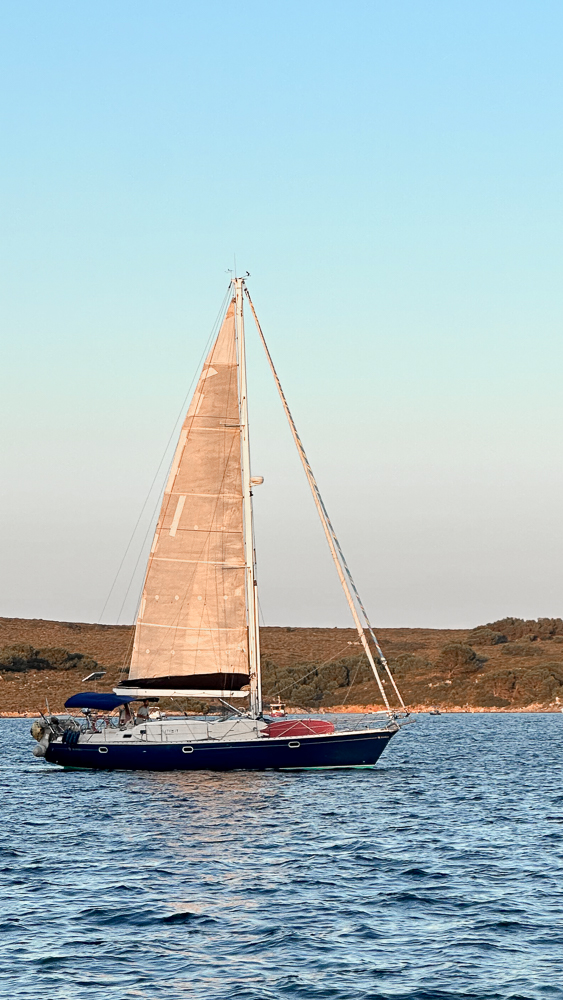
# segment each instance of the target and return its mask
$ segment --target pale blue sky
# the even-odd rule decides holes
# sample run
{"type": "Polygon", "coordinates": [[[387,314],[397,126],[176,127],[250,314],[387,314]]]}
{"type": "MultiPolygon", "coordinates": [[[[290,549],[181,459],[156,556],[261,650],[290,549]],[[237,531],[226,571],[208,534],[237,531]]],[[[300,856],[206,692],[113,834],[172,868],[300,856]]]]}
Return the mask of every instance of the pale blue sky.
{"type": "MultiPolygon", "coordinates": [[[[225,291],[234,252],[240,269],[252,272],[250,287],[276,364],[331,515],[374,621],[381,625],[463,627],[508,615],[547,616],[563,614],[561,420],[563,8],[559,2],[424,1],[225,3],[24,0],[0,5],[1,157],[0,319],[2,332],[0,538],[0,615],[97,621],[225,291]]],[[[349,619],[258,344],[250,337],[254,470],[267,478],[256,499],[261,599],[266,624],[347,624],[349,619]]],[[[104,618],[115,621],[143,537],[136,539],[104,618]]],[[[121,620],[130,620],[139,584],[138,572],[121,620]]]]}

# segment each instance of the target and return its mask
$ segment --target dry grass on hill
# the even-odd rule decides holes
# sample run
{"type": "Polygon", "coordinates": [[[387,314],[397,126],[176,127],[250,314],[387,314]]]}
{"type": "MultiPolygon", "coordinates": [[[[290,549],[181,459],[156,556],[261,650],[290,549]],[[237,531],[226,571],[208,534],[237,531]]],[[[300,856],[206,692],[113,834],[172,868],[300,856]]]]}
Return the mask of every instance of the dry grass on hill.
{"type": "MultiPolygon", "coordinates": [[[[507,619],[471,630],[379,629],[379,640],[407,704],[418,709],[435,705],[447,710],[457,708],[511,710],[529,706],[541,710],[555,710],[563,700],[563,621],[559,619],[522,620],[507,619]]],[[[107,671],[97,690],[110,690],[119,680],[121,668],[128,663],[132,638],[132,627],[0,618],[1,713],[35,713],[44,708],[46,697],[52,711],[61,711],[67,696],[83,688],[82,678],[99,664],[107,671]]],[[[360,706],[381,706],[381,699],[353,629],[262,627],[261,633],[265,701],[273,700],[278,694],[290,705],[314,709],[360,706]]]]}

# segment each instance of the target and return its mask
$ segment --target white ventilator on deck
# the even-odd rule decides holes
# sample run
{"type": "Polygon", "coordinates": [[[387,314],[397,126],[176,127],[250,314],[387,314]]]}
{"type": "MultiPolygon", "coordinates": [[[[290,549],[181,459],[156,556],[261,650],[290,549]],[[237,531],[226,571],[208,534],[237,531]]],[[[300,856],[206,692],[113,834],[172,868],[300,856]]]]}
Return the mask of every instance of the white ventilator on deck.
{"type": "Polygon", "coordinates": [[[165,491],[151,551],[135,633],[129,683],[156,693],[157,688],[204,694],[236,692],[249,681],[249,660],[244,523],[244,495],[241,458],[240,377],[235,320],[235,299],[234,295],[216,340],[206,360],[182,428],[165,491]]]}

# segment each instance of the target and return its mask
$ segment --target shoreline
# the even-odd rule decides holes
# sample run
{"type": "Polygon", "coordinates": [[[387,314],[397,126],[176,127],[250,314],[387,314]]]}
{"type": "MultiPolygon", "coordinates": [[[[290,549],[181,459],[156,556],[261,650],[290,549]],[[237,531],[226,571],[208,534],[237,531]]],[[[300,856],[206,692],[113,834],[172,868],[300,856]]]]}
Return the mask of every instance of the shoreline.
{"type": "MultiPolygon", "coordinates": [[[[457,714],[560,714],[563,710],[560,706],[531,704],[527,706],[503,708],[494,707],[456,706],[415,706],[409,709],[409,716],[430,714],[431,710],[437,708],[440,715],[457,714]]],[[[287,711],[287,716],[298,715],[347,715],[351,714],[366,715],[384,715],[385,709],[373,705],[365,706],[357,706],[313,709],[307,709],[292,707],[287,711]]],[[[29,711],[23,712],[0,712],[0,719],[38,719],[42,713],[29,711]]],[[[81,713],[61,712],[56,714],[82,718],[81,713]]],[[[188,716],[199,717],[202,713],[194,712],[182,713],[188,716]]],[[[170,717],[176,717],[177,713],[170,712],[170,717]]]]}

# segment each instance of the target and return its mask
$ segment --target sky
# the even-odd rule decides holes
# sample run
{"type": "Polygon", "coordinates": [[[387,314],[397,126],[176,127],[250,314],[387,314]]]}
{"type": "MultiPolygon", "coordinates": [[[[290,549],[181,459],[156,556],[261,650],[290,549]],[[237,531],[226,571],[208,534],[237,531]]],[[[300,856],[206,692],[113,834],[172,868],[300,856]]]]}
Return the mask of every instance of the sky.
{"type": "MultiPolygon", "coordinates": [[[[226,4],[185,0],[5,0],[0,6],[0,379],[0,615],[78,621],[132,622],[142,582],[144,558],[177,427],[233,269],[250,272],[249,286],[276,366],[331,517],[372,621],[386,627],[469,627],[506,616],[547,617],[562,615],[562,305],[563,6],[547,0],[381,0],[226,4]]],[[[262,621],[269,625],[348,626],[350,618],[276,393],[249,321],[248,342],[253,474],[266,477],[254,496],[262,621]]]]}

